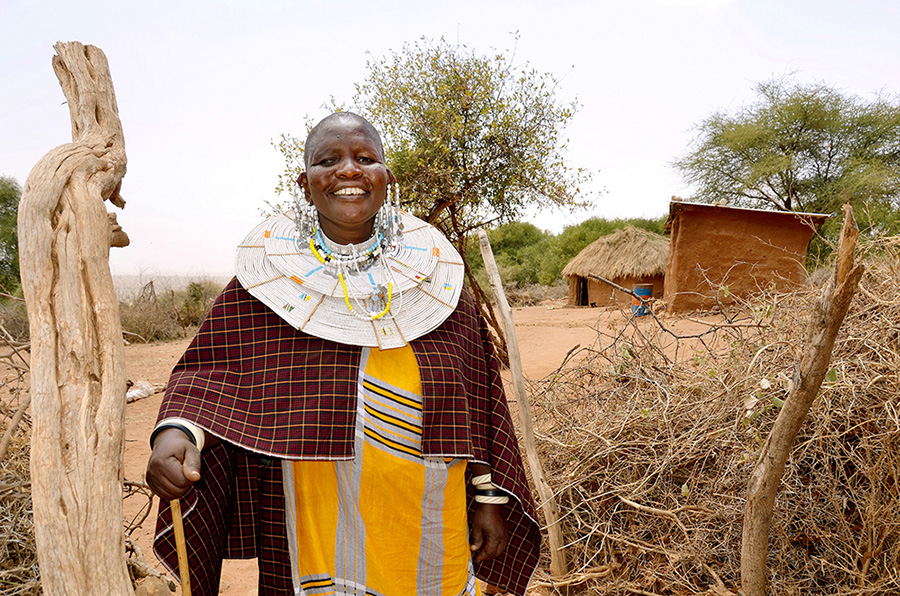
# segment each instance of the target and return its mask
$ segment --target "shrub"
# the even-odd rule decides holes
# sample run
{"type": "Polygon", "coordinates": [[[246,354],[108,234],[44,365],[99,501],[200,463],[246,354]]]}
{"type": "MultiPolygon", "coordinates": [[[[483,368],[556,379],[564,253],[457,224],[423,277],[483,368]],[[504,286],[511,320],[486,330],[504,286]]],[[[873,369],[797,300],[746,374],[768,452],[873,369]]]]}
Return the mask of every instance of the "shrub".
{"type": "Polygon", "coordinates": [[[174,310],[157,299],[139,298],[130,302],[120,303],[120,314],[123,331],[127,334],[133,334],[148,342],[174,339],[185,336],[185,329],[179,323],[174,310]]]}
{"type": "Polygon", "coordinates": [[[509,285],[504,287],[504,292],[511,307],[536,306],[540,305],[548,300],[556,300],[568,297],[568,285],[564,283],[559,283],[555,285],[549,286],[538,284],[531,284],[523,286],[517,286],[509,285]]]}
{"type": "Polygon", "coordinates": [[[134,334],[146,341],[163,341],[192,335],[205,318],[215,299],[222,289],[222,285],[211,280],[191,281],[186,288],[179,290],[169,290],[158,295],[152,281],[145,285],[138,297],[130,301],[120,302],[120,313],[123,331],[134,334]]]}
{"type": "Polygon", "coordinates": [[[27,342],[29,337],[29,325],[26,308],[24,303],[16,300],[8,299],[2,299],[0,302],[0,326],[5,329],[11,339],[16,342],[27,342]]]}
{"type": "Polygon", "coordinates": [[[191,282],[185,290],[174,293],[173,302],[178,305],[177,309],[181,319],[181,323],[186,326],[199,326],[205,318],[215,299],[222,290],[221,285],[209,280],[191,282]]]}

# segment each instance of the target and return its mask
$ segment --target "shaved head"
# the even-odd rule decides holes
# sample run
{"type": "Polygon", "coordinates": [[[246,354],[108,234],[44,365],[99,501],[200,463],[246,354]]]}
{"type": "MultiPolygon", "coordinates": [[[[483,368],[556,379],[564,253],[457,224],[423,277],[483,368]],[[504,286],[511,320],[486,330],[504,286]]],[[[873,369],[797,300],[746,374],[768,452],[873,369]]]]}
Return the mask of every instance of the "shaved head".
{"type": "Polygon", "coordinates": [[[309,156],[313,154],[316,146],[322,133],[327,129],[327,124],[337,121],[344,121],[360,125],[380,151],[380,157],[384,160],[384,150],[380,135],[371,123],[360,115],[350,112],[345,112],[336,112],[326,117],[316,124],[309,133],[306,140],[304,148],[304,165],[305,169],[309,169],[309,156]]]}

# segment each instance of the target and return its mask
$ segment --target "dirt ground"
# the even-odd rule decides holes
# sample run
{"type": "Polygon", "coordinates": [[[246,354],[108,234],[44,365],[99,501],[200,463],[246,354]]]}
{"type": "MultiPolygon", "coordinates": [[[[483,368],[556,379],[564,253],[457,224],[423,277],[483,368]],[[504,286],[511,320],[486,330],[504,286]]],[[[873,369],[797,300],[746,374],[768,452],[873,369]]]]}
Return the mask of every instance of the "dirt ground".
{"type": "MultiPolygon", "coordinates": [[[[529,379],[540,379],[556,370],[572,347],[593,345],[597,339],[597,329],[609,330],[611,326],[621,326],[623,319],[620,312],[588,308],[566,308],[556,304],[549,306],[524,307],[513,309],[524,374],[529,379]]],[[[149,452],[148,442],[162,395],[158,394],[129,404],[126,410],[126,434],[125,475],[127,480],[142,480],[149,452]]],[[[142,380],[164,385],[171,370],[188,344],[188,339],[170,342],[146,345],[131,345],[126,347],[126,362],[128,378],[135,382],[142,380]]],[[[228,596],[248,596],[256,594],[256,561],[225,561],[220,594],[228,596]]],[[[152,552],[151,546],[157,502],[154,502],[151,514],[133,536],[141,548],[148,563],[161,568],[152,552]]],[[[146,502],[135,496],[125,500],[125,515],[128,520],[137,515],[146,502]]],[[[508,392],[510,401],[514,402],[513,396],[508,392]]]]}

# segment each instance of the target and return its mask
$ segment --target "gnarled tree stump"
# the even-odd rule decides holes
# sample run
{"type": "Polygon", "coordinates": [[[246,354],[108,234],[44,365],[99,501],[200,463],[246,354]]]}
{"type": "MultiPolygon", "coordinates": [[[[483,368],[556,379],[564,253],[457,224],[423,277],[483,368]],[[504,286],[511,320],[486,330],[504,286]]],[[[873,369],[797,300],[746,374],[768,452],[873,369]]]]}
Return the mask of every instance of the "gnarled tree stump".
{"type": "Polygon", "coordinates": [[[133,594],[126,566],[122,514],[125,390],[124,352],[118,308],[108,262],[112,233],[103,200],[124,206],[118,192],[126,164],[123,136],[107,61],[101,49],[72,42],[56,44],[53,65],[69,104],[74,142],[53,149],[38,162],[28,177],[19,208],[18,224],[22,285],[29,315],[32,350],[32,397],[33,431],[31,447],[32,494],[37,548],[44,595],[133,594]]]}

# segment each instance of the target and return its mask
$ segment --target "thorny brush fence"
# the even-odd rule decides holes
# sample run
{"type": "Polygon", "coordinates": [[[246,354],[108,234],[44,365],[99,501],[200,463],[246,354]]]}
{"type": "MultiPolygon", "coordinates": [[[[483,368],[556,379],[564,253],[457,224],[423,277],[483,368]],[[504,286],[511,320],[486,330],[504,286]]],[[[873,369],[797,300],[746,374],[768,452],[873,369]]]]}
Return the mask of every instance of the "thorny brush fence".
{"type": "MultiPolygon", "coordinates": [[[[34,596],[42,593],[35,543],[31,501],[31,488],[29,464],[31,421],[26,408],[29,365],[27,341],[18,340],[8,333],[4,325],[0,321],[0,593],[4,596],[34,596]]],[[[122,497],[141,499],[143,503],[133,519],[123,520],[129,571],[134,583],[148,576],[160,576],[159,572],[150,567],[145,561],[143,553],[130,537],[151,513],[152,493],[144,482],[125,480],[122,497]]],[[[174,590],[174,584],[169,580],[170,587],[174,590]]]]}
{"type": "MultiPolygon", "coordinates": [[[[27,351],[29,347],[26,333],[24,340],[11,334],[7,329],[4,318],[0,323],[0,594],[40,594],[31,509],[31,498],[28,443],[30,436],[30,420],[27,413],[28,397],[26,390],[28,367],[27,351]]],[[[14,298],[4,305],[3,315],[10,311],[25,310],[14,298]]]]}
{"type": "MultiPolygon", "coordinates": [[[[649,317],[632,320],[626,330],[598,330],[598,347],[576,354],[554,374],[531,386],[542,459],[558,497],[573,574],[561,582],[538,576],[538,585],[579,587],[585,594],[730,594],[740,585],[741,524],[748,478],[762,444],[787,393],[801,348],[809,307],[818,289],[790,294],[760,296],[720,324],[692,337],[679,337],[649,317]]],[[[900,237],[868,246],[867,272],[837,340],[830,371],[794,449],[779,492],[770,537],[769,561],[770,593],[782,595],[831,594],[897,594],[900,589],[900,263],[900,237]]]]}
{"type": "MultiPolygon", "coordinates": [[[[27,433],[17,432],[13,439],[6,457],[0,463],[0,594],[9,595],[25,595],[40,594],[40,588],[31,512],[30,474],[28,472],[28,462],[27,433]]],[[[7,411],[4,407],[2,415],[4,422],[8,423],[7,411]]]]}

